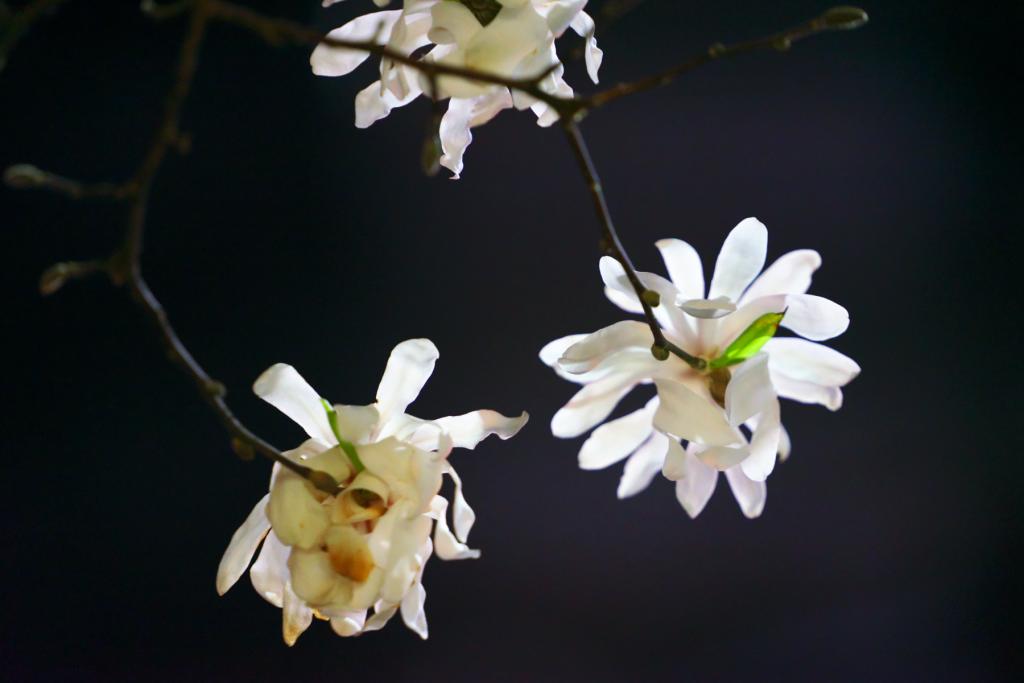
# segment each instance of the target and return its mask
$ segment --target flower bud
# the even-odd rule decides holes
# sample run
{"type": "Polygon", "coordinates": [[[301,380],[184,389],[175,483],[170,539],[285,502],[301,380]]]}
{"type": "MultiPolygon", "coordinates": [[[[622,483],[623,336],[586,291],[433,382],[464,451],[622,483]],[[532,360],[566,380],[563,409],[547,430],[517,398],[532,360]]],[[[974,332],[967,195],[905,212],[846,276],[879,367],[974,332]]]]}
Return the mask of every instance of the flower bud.
{"type": "Polygon", "coordinates": [[[868,14],[861,8],[849,6],[839,6],[827,10],[820,18],[827,28],[834,30],[850,30],[858,28],[867,23],[869,19],[868,14]]]}
{"type": "Polygon", "coordinates": [[[44,184],[49,174],[34,166],[29,164],[15,164],[7,168],[4,173],[4,182],[10,187],[17,189],[28,189],[38,187],[44,184]]]}

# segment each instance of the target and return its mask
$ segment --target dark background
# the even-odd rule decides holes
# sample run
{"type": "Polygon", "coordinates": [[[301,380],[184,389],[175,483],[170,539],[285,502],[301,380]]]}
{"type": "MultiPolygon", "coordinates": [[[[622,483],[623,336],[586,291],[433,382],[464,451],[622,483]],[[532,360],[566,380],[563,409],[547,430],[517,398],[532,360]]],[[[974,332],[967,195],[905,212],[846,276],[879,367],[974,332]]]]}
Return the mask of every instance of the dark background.
{"type": "MultiPolygon", "coordinates": [[[[534,416],[520,437],[453,455],[479,517],[470,541],[485,554],[476,562],[431,562],[426,577],[431,640],[423,643],[396,619],[384,632],[344,641],[318,622],[290,650],[280,642],[280,612],[258,597],[245,577],[222,599],[213,591],[217,563],[233,531],[266,489],[269,464],[235,459],[220,428],[126,296],[100,279],[70,285],[49,300],[36,293],[38,273],[54,261],[103,256],[119,241],[123,218],[117,206],[0,189],[4,353],[1,510],[3,588],[0,676],[10,679],[441,680],[1008,680],[1018,673],[1021,445],[1013,424],[1021,377],[1018,353],[1021,120],[1010,99],[1020,88],[1019,11],[985,3],[866,2],[873,21],[862,31],[813,38],[784,55],[764,54],[711,65],[667,88],[613,104],[583,122],[626,244],[642,269],[662,269],[653,241],[680,236],[698,246],[709,269],[723,237],[740,219],[754,214],[770,227],[769,260],[795,247],[818,248],[825,260],[811,291],[838,300],[852,312],[850,332],[831,343],[863,365],[841,412],[785,403],[795,453],[771,476],[766,513],[757,521],[744,520],[723,481],[701,518],[689,520],[661,477],[636,499],[615,500],[620,466],[594,474],[576,470],[577,441],[552,439],[547,421],[574,391],[535,358],[543,343],[568,333],[590,331],[623,317],[602,295],[596,268],[598,225],[566,144],[557,131],[536,129],[531,114],[506,112],[476,133],[461,182],[422,176],[417,159],[429,106],[421,100],[363,132],[352,128],[352,96],[375,77],[369,65],[345,79],[314,79],[305,49],[272,49],[233,26],[212,29],[182,124],[195,140],[190,156],[168,160],[154,188],[144,264],[152,285],[196,357],[229,388],[231,403],[246,423],[281,448],[304,439],[295,425],[250,394],[249,384],[271,362],[289,361],[334,402],[369,403],[392,345],[423,335],[438,343],[442,360],[413,413],[429,418],[484,407],[534,416]]],[[[154,23],[139,16],[136,3],[72,3],[25,38],[0,76],[0,165],[26,161],[76,178],[121,179],[134,168],[153,131],[183,28],[181,21],[154,23]]],[[[650,2],[598,37],[606,53],[603,84],[636,78],[721,41],[752,38],[809,18],[827,6],[821,2],[650,2]]],[[[323,11],[313,2],[259,2],[264,9],[329,28],[373,7],[361,0],[323,11]]],[[[577,62],[569,82],[588,88],[577,62]]]]}

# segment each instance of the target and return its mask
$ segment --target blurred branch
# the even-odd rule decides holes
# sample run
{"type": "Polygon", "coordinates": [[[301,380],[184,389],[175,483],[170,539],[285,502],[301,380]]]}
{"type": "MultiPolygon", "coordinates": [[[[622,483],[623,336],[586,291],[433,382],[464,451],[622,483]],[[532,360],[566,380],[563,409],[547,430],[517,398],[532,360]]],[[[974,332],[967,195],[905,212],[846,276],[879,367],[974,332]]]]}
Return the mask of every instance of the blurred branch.
{"type": "Polygon", "coordinates": [[[0,71],[4,67],[7,57],[32,26],[45,15],[54,11],[67,0],[32,0],[19,10],[0,17],[0,71]]]}

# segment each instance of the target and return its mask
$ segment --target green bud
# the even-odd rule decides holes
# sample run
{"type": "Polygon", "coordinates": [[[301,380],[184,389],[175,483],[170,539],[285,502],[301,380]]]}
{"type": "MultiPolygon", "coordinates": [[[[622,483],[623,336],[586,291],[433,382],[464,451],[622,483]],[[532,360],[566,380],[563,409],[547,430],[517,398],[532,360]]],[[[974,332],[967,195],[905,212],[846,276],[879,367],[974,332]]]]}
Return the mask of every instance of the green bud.
{"type": "Polygon", "coordinates": [[[337,413],[332,405],[326,400],[321,397],[321,403],[327,414],[329,425],[335,437],[338,441],[339,445],[346,454],[357,474],[366,468],[359,458],[358,453],[354,445],[343,437],[340,432],[337,413]]]}
{"type": "Polygon", "coordinates": [[[641,298],[646,304],[652,308],[657,308],[660,304],[660,296],[657,292],[650,290],[646,290],[642,292],[641,298]]]}
{"type": "Polygon", "coordinates": [[[850,30],[858,28],[866,24],[869,19],[868,14],[861,8],[849,6],[839,6],[827,10],[820,18],[828,29],[837,30],[850,30]]]}
{"type": "Polygon", "coordinates": [[[656,343],[652,345],[651,350],[652,355],[659,361],[663,361],[667,360],[670,354],[669,350],[665,347],[660,345],[656,342],[656,343]]]}
{"type": "Polygon", "coordinates": [[[770,313],[760,316],[737,337],[725,350],[720,356],[711,361],[708,367],[712,369],[724,368],[745,361],[760,351],[763,346],[774,336],[785,314],[784,310],[780,313],[770,313]]]}

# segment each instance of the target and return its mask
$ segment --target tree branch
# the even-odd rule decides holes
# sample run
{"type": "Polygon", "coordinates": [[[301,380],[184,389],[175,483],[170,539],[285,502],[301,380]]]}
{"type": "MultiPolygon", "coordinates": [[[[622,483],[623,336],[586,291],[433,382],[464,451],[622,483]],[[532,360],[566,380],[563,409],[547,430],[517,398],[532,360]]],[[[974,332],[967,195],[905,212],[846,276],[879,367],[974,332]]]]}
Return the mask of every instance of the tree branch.
{"type": "MultiPolygon", "coordinates": [[[[652,304],[661,306],[657,293],[647,289],[640,279],[619,237],[610,212],[599,176],[579,127],[575,122],[567,121],[562,125],[594,203],[595,209],[602,226],[602,249],[621,264],[641,304],[644,316],[653,336],[652,354],[659,360],[667,360],[669,353],[676,355],[695,369],[702,370],[706,367],[706,361],[690,354],[673,343],[666,338],[654,314],[652,304]]],[[[667,304],[674,305],[674,301],[667,304]]]]}
{"type": "Polygon", "coordinates": [[[7,57],[33,25],[47,13],[56,9],[67,0],[31,0],[20,10],[8,17],[4,25],[0,27],[0,67],[0,71],[4,67],[7,57]]]}

